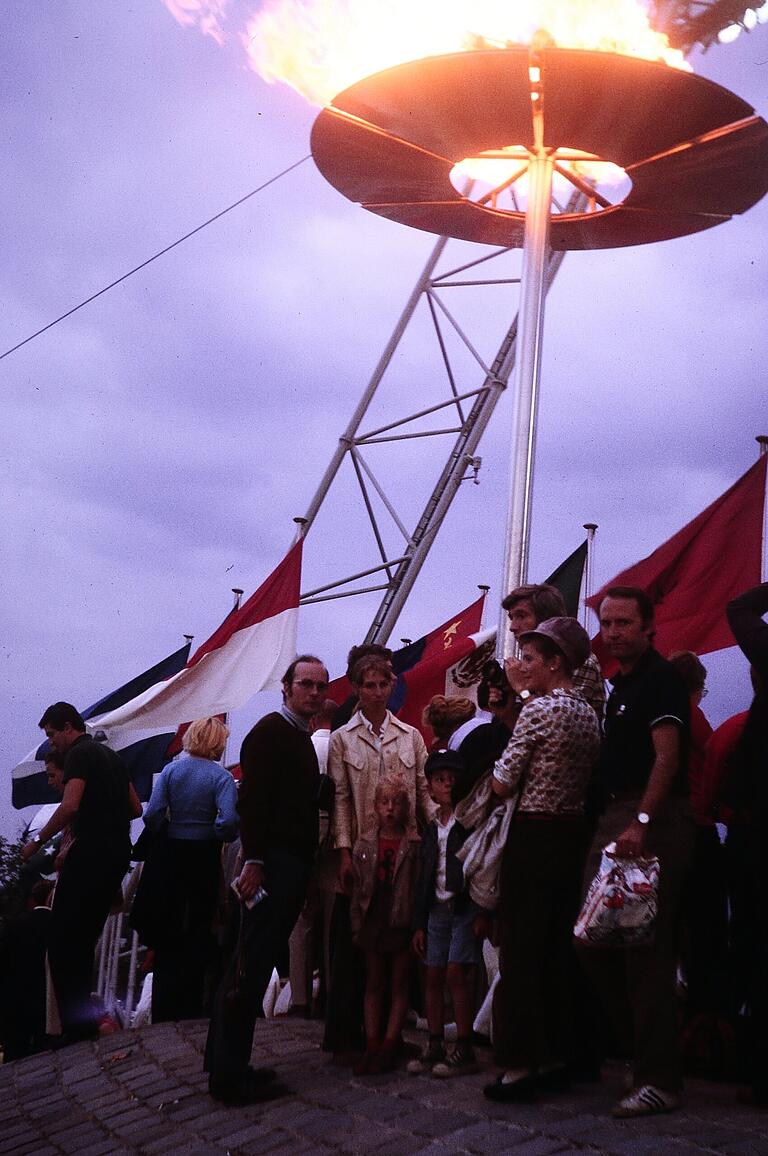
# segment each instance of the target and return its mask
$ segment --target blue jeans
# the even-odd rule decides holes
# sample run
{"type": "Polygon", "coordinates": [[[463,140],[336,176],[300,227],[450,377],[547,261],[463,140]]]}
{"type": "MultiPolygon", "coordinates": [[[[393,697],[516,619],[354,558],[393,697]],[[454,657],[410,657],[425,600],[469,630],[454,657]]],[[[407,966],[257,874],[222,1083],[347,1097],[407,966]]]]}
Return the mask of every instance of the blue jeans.
{"type": "Polygon", "coordinates": [[[481,909],[470,899],[466,898],[459,914],[444,906],[436,905],[429,911],[427,930],[426,955],[425,963],[429,967],[444,967],[449,963],[473,965],[481,961],[481,941],[473,934],[473,923],[481,909]]]}

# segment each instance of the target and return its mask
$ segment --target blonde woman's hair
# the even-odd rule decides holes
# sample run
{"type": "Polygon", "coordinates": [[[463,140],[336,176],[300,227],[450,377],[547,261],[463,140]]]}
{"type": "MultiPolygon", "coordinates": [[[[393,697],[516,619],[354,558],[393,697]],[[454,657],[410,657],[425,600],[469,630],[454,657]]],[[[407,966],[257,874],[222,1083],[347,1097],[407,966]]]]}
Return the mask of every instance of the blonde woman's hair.
{"type": "Polygon", "coordinates": [[[182,742],[184,750],[191,755],[216,761],[221,757],[229,734],[229,729],[222,721],[215,717],[205,717],[192,722],[185,733],[182,742]]]}
{"type": "Polygon", "coordinates": [[[423,712],[422,721],[431,728],[437,737],[447,740],[457,728],[474,716],[476,712],[476,704],[468,698],[462,697],[448,697],[436,694],[431,700],[423,712]]]}

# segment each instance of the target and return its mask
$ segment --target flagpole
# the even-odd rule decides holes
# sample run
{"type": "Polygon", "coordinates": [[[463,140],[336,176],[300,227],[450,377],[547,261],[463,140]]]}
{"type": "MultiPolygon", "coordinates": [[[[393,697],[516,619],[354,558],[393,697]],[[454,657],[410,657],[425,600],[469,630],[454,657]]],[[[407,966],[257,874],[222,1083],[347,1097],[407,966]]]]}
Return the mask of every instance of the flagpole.
{"type": "Polygon", "coordinates": [[[582,526],[587,532],[587,549],[585,570],[584,593],[584,597],[582,601],[582,623],[585,629],[588,629],[588,619],[589,609],[587,605],[587,599],[593,594],[593,561],[594,539],[598,524],[594,523],[586,523],[582,526]]]}
{"type": "MultiPolygon", "coordinates": [[[[550,230],[550,215],[554,166],[553,152],[544,144],[544,121],[537,53],[532,52],[530,62],[532,112],[534,135],[528,166],[529,188],[525,219],[518,333],[518,354],[515,369],[515,410],[501,596],[502,600],[514,588],[527,581],[539,388],[543,350],[544,310],[546,297],[546,272],[550,230]]],[[[507,627],[506,613],[500,606],[497,633],[497,655],[501,660],[512,655],[515,647],[514,639],[507,627]]]]}
{"type": "MultiPolygon", "coordinates": [[[[761,579],[763,582],[768,581],[768,483],[766,483],[766,497],[764,498],[763,519],[761,579]]],[[[759,458],[765,457],[768,453],[768,435],[758,435],[755,440],[757,441],[759,448],[759,458]]]]}
{"type": "MultiPolygon", "coordinates": [[[[483,596],[483,616],[485,613],[487,602],[487,598],[490,588],[490,586],[486,584],[478,584],[478,588],[483,596]]],[[[481,615],[481,630],[485,629],[481,615]]]]}
{"type": "MultiPolygon", "coordinates": [[[[230,588],[234,599],[231,613],[235,613],[239,610],[243,593],[243,589],[239,588],[230,588]]],[[[228,752],[230,735],[228,733],[225,743],[224,750],[221,757],[221,763],[226,768],[228,761],[228,752]]],[[[229,712],[224,712],[224,723],[229,729],[229,712]]]]}

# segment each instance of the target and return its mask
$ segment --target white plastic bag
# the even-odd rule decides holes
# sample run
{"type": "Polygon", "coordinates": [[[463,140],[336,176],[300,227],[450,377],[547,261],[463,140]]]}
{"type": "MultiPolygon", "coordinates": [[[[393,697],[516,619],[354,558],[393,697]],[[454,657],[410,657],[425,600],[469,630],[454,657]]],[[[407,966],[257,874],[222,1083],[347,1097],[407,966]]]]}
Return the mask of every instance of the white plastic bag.
{"type": "Polygon", "coordinates": [[[648,945],[654,937],[658,898],[659,860],[655,857],[621,858],[615,856],[615,842],[603,849],[600,867],[589,888],[584,904],[574,927],[574,936],[586,945],[612,947],[648,945]]]}

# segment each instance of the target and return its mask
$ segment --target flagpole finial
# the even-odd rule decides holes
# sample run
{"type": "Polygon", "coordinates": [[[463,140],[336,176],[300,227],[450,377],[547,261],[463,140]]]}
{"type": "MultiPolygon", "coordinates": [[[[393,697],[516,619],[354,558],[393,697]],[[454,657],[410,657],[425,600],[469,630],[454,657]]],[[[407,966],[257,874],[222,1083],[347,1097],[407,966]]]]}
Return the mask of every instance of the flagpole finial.
{"type": "Polygon", "coordinates": [[[234,602],[233,609],[237,610],[240,606],[242,596],[244,592],[242,588],[230,588],[234,596],[234,602]]]}
{"type": "Polygon", "coordinates": [[[486,596],[490,589],[490,587],[488,584],[478,584],[478,589],[486,596]]]}
{"type": "Polygon", "coordinates": [[[584,523],[583,526],[584,529],[592,533],[597,530],[599,524],[590,522],[588,523],[584,523]]]}
{"type": "Polygon", "coordinates": [[[410,646],[413,640],[410,638],[406,638],[404,637],[400,639],[401,643],[405,646],[410,646]]]}
{"type": "Polygon", "coordinates": [[[194,639],[194,635],[192,634],[186,634],[186,632],[183,636],[187,642],[191,643],[194,639]]]}
{"type": "Polygon", "coordinates": [[[768,453],[768,435],[758,435],[755,440],[756,440],[759,446],[759,456],[761,457],[768,453]]]}

